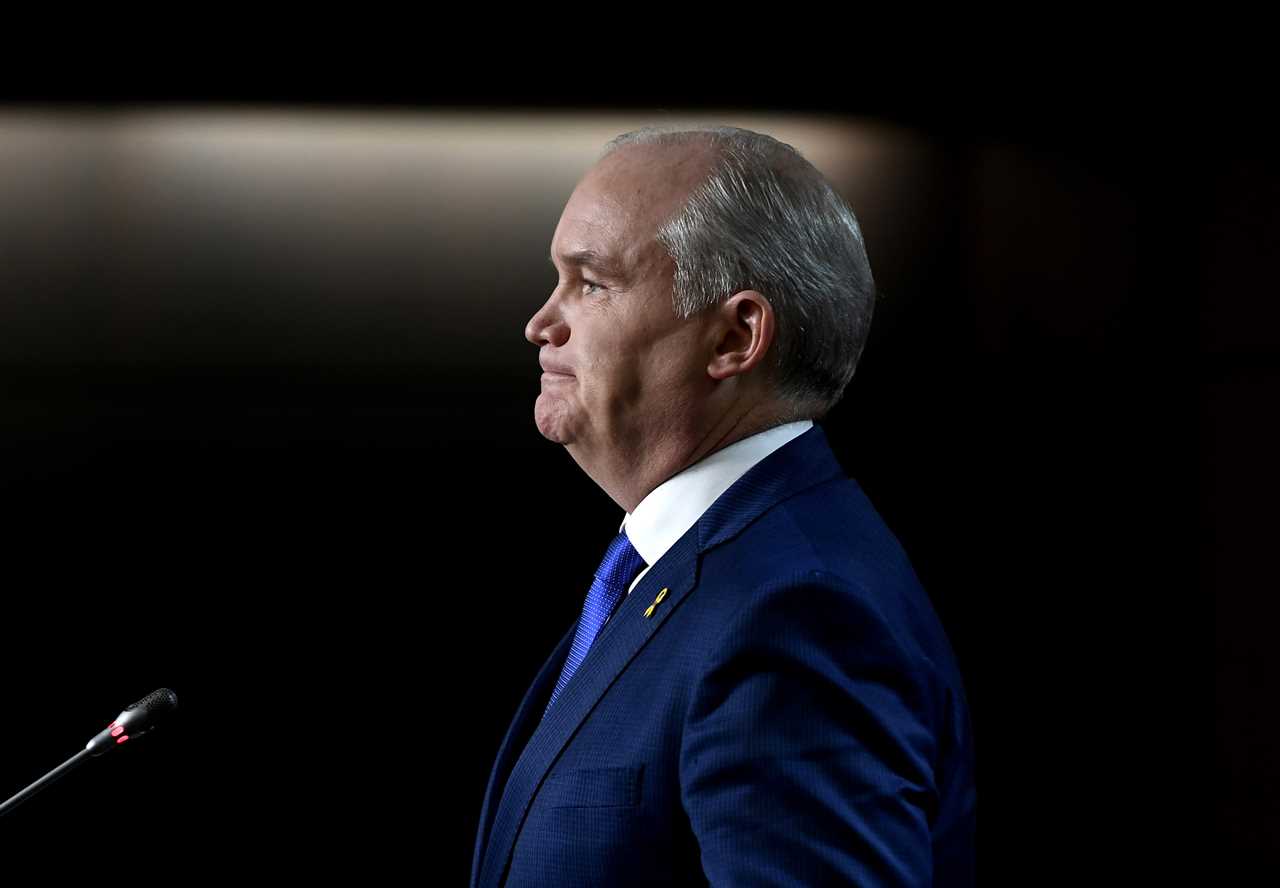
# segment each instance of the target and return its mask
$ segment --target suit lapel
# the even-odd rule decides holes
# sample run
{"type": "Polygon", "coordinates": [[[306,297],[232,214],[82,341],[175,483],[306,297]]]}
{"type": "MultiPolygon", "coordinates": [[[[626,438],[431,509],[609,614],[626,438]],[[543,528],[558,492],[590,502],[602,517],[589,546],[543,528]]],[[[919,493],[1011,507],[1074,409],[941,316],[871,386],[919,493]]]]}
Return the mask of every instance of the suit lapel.
{"type": "Polygon", "coordinates": [[[695,531],[693,527],[644,576],[597,635],[585,659],[541,723],[537,725],[510,774],[495,815],[478,883],[479,888],[491,888],[500,884],[510,860],[518,832],[534,795],[571,736],[612,684],[695,585],[697,551],[695,531]],[[647,618],[643,614],[664,587],[668,590],[661,605],[647,618]]]}
{"type": "Polygon", "coordinates": [[[541,668],[523,699],[499,749],[489,780],[482,807],[474,852],[470,885],[475,888],[479,880],[479,870],[497,801],[494,797],[495,790],[501,792],[515,756],[520,749],[519,742],[528,737],[530,730],[530,721],[539,718],[570,649],[579,622],[575,620],[555,650],[541,668]]]}

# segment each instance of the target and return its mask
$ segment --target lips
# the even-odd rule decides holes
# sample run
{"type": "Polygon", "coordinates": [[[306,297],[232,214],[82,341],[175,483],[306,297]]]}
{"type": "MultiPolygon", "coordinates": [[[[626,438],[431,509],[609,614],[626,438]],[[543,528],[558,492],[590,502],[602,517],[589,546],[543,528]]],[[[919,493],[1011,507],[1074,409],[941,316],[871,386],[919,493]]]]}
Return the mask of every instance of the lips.
{"type": "Polygon", "coordinates": [[[575,375],[566,367],[550,362],[540,361],[540,365],[545,373],[562,375],[567,376],[575,375]]]}

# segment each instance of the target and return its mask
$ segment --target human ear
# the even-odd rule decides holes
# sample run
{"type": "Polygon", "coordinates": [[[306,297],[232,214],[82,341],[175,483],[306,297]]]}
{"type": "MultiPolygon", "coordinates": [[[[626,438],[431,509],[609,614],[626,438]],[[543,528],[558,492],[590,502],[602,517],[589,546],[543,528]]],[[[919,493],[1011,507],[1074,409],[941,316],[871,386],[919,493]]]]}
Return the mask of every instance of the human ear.
{"type": "Polygon", "coordinates": [[[715,313],[711,329],[714,337],[712,357],[707,367],[708,374],[713,378],[721,380],[746,373],[761,363],[772,344],[775,328],[775,319],[772,307],[765,295],[753,290],[747,290],[736,293],[713,309],[715,313]]]}

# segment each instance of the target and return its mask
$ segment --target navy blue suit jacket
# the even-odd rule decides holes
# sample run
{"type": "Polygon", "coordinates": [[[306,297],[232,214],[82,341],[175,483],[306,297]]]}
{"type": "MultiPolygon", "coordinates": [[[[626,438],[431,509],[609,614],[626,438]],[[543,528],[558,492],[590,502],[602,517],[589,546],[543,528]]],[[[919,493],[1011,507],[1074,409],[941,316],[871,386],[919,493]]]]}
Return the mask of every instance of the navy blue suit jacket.
{"type": "Polygon", "coordinates": [[[768,456],[740,478],[648,572],[602,629],[586,658],[543,720],[543,711],[577,628],[571,626],[530,687],[501,745],[485,796],[473,858],[472,888],[571,886],[971,885],[974,878],[975,787],[971,724],[960,675],[943,628],[901,548],[856,482],[845,476],[817,425],[768,456]]]}

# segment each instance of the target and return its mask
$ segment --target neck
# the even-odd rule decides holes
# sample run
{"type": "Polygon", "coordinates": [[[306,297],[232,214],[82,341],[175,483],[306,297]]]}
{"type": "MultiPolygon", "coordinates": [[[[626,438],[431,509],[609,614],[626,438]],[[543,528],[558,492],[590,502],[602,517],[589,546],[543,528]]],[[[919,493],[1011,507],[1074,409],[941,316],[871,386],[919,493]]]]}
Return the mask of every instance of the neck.
{"type": "Polygon", "coordinates": [[[631,513],[650,492],[668,479],[712,454],[736,442],[785,422],[788,415],[775,404],[757,403],[746,409],[728,412],[703,427],[669,431],[658,440],[650,442],[641,452],[617,456],[610,465],[589,465],[572,446],[567,448],[581,467],[624,511],[631,513]]]}

